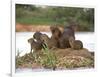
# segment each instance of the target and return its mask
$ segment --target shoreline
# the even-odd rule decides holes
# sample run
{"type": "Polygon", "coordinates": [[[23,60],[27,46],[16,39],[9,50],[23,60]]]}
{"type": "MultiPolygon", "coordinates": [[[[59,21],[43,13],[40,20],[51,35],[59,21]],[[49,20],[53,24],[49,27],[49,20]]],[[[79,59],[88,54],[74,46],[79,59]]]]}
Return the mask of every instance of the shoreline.
{"type": "MultiPolygon", "coordinates": [[[[34,32],[38,31],[45,32],[50,32],[50,26],[53,26],[51,25],[32,25],[24,24],[16,23],[15,29],[16,27],[15,31],[16,29],[16,32],[34,32]]],[[[84,33],[90,32],[89,33],[92,31],[76,31],[76,33],[81,33],[79,32],[84,33]]],[[[63,32],[63,28],[59,26],[58,26],[61,31],[63,32]]]]}
{"type": "MultiPolygon", "coordinates": [[[[50,32],[50,26],[53,26],[51,25],[28,25],[17,23],[16,26],[16,32],[34,32],[38,31],[45,32],[50,32]]],[[[61,31],[63,31],[63,28],[59,26],[58,26],[61,31]]]]}
{"type": "Polygon", "coordinates": [[[41,31],[46,32],[50,32],[50,25],[34,25],[36,26],[32,25],[26,25],[17,23],[16,26],[16,32],[32,32],[41,31]]]}

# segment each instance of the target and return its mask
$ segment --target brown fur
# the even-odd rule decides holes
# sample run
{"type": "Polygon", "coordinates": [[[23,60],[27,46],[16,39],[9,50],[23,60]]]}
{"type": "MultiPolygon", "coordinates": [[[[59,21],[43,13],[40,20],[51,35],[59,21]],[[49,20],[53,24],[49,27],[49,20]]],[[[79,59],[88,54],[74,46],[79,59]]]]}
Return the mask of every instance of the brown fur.
{"type": "Polygon", "coordinates": [[[78,40],[76,40],[72,37],[69,38],[69,43],[72,49],[78,50],[83,48],[83,44],[82,41],[78,40]]]}
{"type": "Polygon", "coordinates": [[[57,26],[51,26],[50,29],[52,34],[51,38],[59,39],[57,38],[61,37],[61,33],[62,34],[60,30],[57,26]]]}
{"type": "Polygon", "coordinates": [[[46,34],[42,34],[44,35],[41,35],[41,40],[44,41],[44,42],[47,46],[49,49],[54,48],[58,47],[57,46],[57,44],[56,40],[49,38],[46,34]]]}
{"type": "Polygon", "coordinates": [[[71,47],[69,43],[69,38],[72,37],[75,39],[75,33],[72,27],[70,25],[69,27],[65,27],[63,32],[59,40],[60,48],[64,49],[65,48],[70,48],[71,47]]]}
{"type": "Polygon", "coordinates": [[[60,47],[59,42],[59,38],[61,37],[62,33],[60,29],[58,28],[60,27],[55,26],[51,26],[50,29],[52,34],[51,39],[52,41],[56,43],[56,47],[60,48],[58,47],[60,47]]]}
{"type": "Polygon", "coordinates": [[[37,51],[42,49],[42,43],[37,41],[37,42],[33,40],[35,39],[31,38],[29,40],[28,38],[28,43],[30,43],[31,49],[31,53],[32,51],[32,50],[37,51]]]}
{"type": "Polygon", "coordinates": [[[41,35],[43,34],[38,31],[36,31],[33,36],[33,38],[37,40],[37,41],[41,41],[41,35]]]}

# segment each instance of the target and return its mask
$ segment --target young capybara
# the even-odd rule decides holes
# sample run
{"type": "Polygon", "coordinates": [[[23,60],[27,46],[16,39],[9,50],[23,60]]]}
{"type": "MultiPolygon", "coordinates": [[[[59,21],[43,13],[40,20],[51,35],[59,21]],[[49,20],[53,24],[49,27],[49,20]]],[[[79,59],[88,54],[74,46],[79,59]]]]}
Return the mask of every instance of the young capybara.
{"type": "Polygon", "coordinates": [[[72,37],[69,38],[69,43],[72,49],[78,50],[83,48],[83,44],[82,41],[78,40],[76,40],[72,37]]]}
{"type": "Polygon", "coordinates": [[[32,51],[32,50],[37,51],[42,49],[42,43],[38,41],[34,41],[34,38],[30,38],[29,40],[28,38],[28,43],[30,43],[31,49],[31,53],[32,51]]]}
{"type": "Polygon", "coordinates": [[[41,41],[41,35],[43,34],[38,31],[36,31],[33,36],[34,39],[36,39],[36,41],[41,41]]]}

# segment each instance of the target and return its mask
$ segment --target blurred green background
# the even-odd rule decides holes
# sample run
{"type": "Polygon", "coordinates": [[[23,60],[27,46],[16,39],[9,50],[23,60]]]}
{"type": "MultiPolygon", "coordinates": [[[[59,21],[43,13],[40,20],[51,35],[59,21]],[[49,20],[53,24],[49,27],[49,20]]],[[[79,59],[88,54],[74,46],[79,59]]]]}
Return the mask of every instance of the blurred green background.
{"type": "Polygon", "coordinates": [[[94,8],[82,8],[70,7],[66,7],[50,6],[46,6],[32,5],[16,4],[16,23],[25,24],[30,24],[35,26],[36,25],[57,25],[64,26],[68,26],[68,24],[72,21],[73,21],[79,24],[78,28],[80,28],[77,30],[82,31],[89,31],[93,32],[94,30],[94,8]]]}

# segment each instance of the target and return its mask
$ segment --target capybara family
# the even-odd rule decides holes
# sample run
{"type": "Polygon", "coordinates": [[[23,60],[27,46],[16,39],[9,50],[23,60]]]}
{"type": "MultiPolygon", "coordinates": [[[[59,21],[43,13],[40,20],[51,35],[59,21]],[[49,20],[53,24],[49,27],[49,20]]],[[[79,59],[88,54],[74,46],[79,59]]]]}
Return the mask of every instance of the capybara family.
{"type": "Polygon", "coordinates": [[[60,49],[71,48],[77,50],[82,49],[83,48],[83,44],[82,41],[78,40],[75,40],[75,30],[74,29],[75,25],[72,25],[65,27],[62,32],[59,28],[60,27],[55,26],[51,26],[50,29],[52,35],[50,36],[52,37],[48,37],[48,35],[44,34],[42,34],[42,33],[38,31],[34,33],[33,38],[28,39],[28,43],[29,42],[31,46],[31,52],[32,50],[32,49],[37,50],[42,50],[40,49],[44,48],[44,44],[46,48],[47,46],[49,49],[56,48],[62,48],[60,49]],[[36,41],[34,41],[35,38],[36,41]]]}

